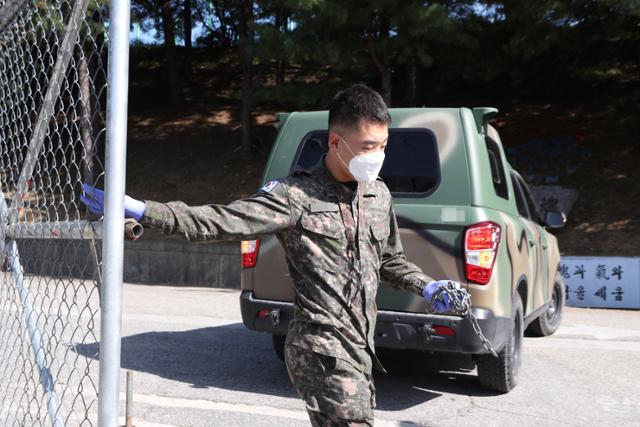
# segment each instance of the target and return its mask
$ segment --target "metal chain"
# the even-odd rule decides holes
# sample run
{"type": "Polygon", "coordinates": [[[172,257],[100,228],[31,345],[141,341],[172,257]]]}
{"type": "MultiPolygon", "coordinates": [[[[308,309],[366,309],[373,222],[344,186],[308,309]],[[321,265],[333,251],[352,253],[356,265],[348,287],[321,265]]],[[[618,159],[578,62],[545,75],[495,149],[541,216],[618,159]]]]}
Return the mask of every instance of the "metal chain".
{"type": "Polygon", "coordinates": [[[484,335],[478,323],[477,319],[471,310],[471,295],[464,289],[456,288],[452,281],[448,281],[446,285],[441,285],[437,288],[432,297],[428,309],[428,313],[434,313],[434,303],[438,300],[444,302],[445,295],[448,294],[453,307],[452,306],[451,312],[462,317],[468,317],[475,332],[482,342],[484,348],[491,353],[495,358],[499,356],[488,339],[484,335]]]}

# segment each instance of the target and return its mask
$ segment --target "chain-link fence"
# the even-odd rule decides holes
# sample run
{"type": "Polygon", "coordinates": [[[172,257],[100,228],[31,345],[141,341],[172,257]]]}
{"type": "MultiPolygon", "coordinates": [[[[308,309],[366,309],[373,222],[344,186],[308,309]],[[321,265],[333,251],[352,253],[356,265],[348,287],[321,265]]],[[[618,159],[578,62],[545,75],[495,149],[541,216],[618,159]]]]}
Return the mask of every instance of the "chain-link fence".
{"type": "Polygon", "coordinates": [[[102,235],[101,218],[92,218],[80,201],[81,184],[85,182],[104,187],[107,93],[108,4],[104,0],[0,0],[0,178],[4,197],[0,201],[0,256],[3,261],[0,282],[0,425],[19,426],[55,426],[98,425],[98,356],[84,354],[76,349],[100,342],[102,235]]]}

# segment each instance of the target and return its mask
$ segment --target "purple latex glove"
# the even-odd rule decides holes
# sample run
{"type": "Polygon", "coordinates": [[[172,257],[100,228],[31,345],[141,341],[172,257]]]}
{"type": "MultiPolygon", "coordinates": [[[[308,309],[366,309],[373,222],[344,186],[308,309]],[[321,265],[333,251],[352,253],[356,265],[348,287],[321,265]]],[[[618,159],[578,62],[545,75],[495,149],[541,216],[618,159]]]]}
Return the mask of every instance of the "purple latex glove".
{"type": "MultiPolygon", "coordinates": [[[[104,191],[96,188],[86,183],[82,183],[82,187],[84,194],[81,195],[80,199],[89,209],[93,213],[99,215],[103,215],[104,211],[104,191]]],[[[145,206],[144,201],[137,200],[125,195],[124,205],[125,213],[124,211],[125,218],[132,218],[139,221],[144,216],[145,206]]]]}
{"type": "Polygon", "coordinates": [[[442,292],[439,297],[432,301],[433,297],[441,286],[446,287],[448,283],[452,283],[456,289],[460,289],[460,285],[458,282],[447,280],[441,280],[437,281],[431,281],[422,289],[422,294],[428,304],[432,306],[433,310],[437,313],[441,313],[449,311],[453,308],[451,297],[447,292],[442,292]]]}

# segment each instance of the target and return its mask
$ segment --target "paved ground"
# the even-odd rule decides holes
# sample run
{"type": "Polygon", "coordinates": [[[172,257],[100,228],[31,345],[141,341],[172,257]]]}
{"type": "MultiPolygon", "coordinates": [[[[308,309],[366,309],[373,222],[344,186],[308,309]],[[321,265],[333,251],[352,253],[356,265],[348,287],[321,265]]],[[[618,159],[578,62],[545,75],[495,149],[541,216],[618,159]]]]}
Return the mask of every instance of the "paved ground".
{"type": "MultiPolygon", "coordinates": [[[[505,396],[480,389],[471,361],[461,357],[438,357],[406,353],[388,354],[383,361],[391,373],[375,377],[378,394],[377,425],[472,426],[603,426],[640,425],[640,312],[622,311],[567,308],[563,325],[556,335],[546,338],[525,338],[521,385],[505,396]]],[[[134,423],[138,426],[308,426],[303,405],[291,388],[284,366],[273,353],[270,336],[246,330],[241,322],[238,291],[200,288],[182,288],[126,285],[123,320],[122,367],[134,371],[134,423]]]]}

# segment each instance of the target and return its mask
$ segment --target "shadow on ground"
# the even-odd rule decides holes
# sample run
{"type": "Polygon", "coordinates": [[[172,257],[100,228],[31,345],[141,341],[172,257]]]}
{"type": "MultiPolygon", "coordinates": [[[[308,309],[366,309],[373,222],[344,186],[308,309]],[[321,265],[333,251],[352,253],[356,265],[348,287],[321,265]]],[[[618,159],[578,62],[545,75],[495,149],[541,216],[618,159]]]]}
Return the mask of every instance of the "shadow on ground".
{"type": "MultiPolygon", "coordinates": [[[[121,363],[122,368],[151,374],[170,380],[189,384],[198,388],[214,387],[223,389],[289,397],[297,396],[291,385],[284,365],[277,357],[272,348],[270,335],[247,330],[241,323],[176,332],[149,332],[123,337],[121,363]]],[[[466,395],[488,396],[493,394],[480,388],[475,375],[471,373],[474,367],[470,358],[454,355],[431,355],[419,352],[386,350],[380,354],[389,374],[376,373],[377,410],[400,411],[441,396],[443,392],[466,395]]],[[[99,342],[75,346],[78,353],[93,358],[98,358],[99,342]]]]}

